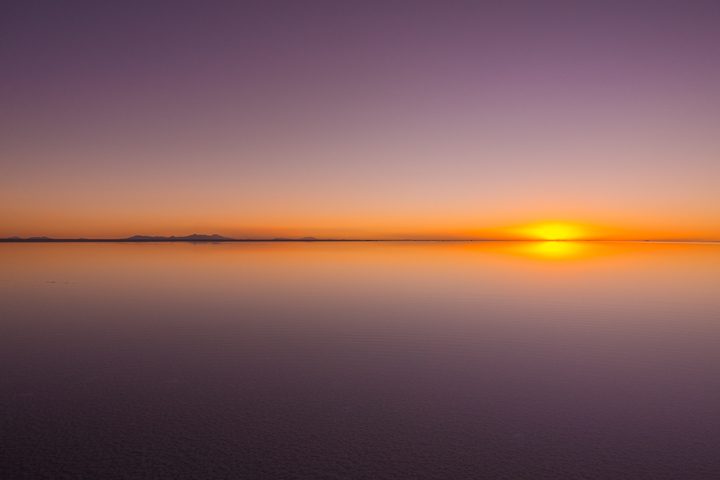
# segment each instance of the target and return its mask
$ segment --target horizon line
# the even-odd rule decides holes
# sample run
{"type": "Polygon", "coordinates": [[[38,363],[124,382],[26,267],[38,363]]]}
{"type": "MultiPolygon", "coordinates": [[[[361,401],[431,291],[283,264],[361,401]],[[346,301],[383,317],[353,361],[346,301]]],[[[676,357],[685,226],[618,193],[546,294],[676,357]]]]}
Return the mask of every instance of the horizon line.
{"type": "Polygon", "coordinates": [[[591,238],[563,239],[500,238],[327,238],[305,237],[278,237],[238,238],[221,236],[216,234],[208,235],[193,234],[185,236],[149,236],[137,235],[126,237],[105,238],[83,237],[73,237],[57,238],[44,236],[22,237],[17,236],[0,238],[0,243],[176,243],[180,242],[189,243],[256,243],[285,242],[289,243],[338,242],[498,242],[617,242],[642,243],[720,243],[720,239],[672,239],[654,238],[634,239],[630,238],[624,239],[591,238]]]}

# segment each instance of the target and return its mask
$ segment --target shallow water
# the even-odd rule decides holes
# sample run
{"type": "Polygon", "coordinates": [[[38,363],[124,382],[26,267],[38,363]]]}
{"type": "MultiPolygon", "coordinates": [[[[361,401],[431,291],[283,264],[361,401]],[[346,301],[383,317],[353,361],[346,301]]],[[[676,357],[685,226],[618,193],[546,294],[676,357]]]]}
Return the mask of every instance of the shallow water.
{"type": "Polygon", "coordinates": [[[23,244],[0,244],[0,479],[348,478],[377,479],[720,479],[720,244],[520,243],[23,244]]]}

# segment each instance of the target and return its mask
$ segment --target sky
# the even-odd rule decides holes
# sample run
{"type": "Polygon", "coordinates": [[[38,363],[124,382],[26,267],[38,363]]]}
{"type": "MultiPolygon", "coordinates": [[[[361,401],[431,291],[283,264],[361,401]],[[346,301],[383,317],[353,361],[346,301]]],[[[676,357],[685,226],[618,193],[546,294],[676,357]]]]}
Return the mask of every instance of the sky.
{"type": "Polygon", "coordinates": [[[533,224],[548,222],[577,224],[587,238],[720,239],[720,3],[714,1],[668,0],[636,1],[303,0],[275,1],[42,1],[24,0],[3,3],[0,25],[0,236],[81,236],[110,237],[141,234],[217,233],[241,237],[304,236],[355,238],[517,238],[533,224]]]}

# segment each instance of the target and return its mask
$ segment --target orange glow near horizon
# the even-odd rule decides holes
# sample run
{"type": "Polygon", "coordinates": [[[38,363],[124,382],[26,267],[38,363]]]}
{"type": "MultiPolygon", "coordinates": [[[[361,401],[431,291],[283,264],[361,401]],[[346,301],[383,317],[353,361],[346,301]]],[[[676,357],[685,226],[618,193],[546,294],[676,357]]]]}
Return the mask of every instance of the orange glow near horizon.
{"type": "Polygon", "coordinates": [[[517,229],[517,233],[524,237],[539,240],[544,240],[552,242],[575,240],[580,240],[588,237],[588,228],[576,224],[561,222],[544,222],[527,226],[517,229]]]}
{"type": "Polygon", "coordinates": [[[588,240],[720,240],[720,227],[710,219],[687,218],[684,222],[671,222],[648,216],[643,219],[593,215],[573,215],[570,220],[553,220],[562,217],[533,212],[528,215],[475,215],[459,210],[444,216],[429,212],[401,211],[338,211],[326,216],[320,213],[320,205],[314,211],[309,204],[306,208],[284,212],[279,209],[271,211],[263,204],[245,213],[238,212],[232,204],[208,204],[199,202],[192,210],[176,211],[187,203],[183,203],[142,210],[140,206],[115,207],[91,204],[82,207],[72,203],[47,211],[39,207],[5,202],[0,209],[0,237],[48,236],[58,238],[116,238],[137,235],[188,235],[193,233],[214,234],[237,238],[312,237],[342,239],[380,239],[403,240],[411,239],[563,241],[588,240]]]}

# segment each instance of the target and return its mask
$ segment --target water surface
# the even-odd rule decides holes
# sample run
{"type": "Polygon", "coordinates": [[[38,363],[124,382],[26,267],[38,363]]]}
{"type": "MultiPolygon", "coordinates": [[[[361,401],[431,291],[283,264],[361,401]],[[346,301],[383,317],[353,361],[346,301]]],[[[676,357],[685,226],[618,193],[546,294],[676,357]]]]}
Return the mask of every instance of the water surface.
{"type": "Polygon", "coordinates": [[[720,244],[496,243],[3,244],[0,253],[0,478],[24,479],[232,479],[242,478],[297,479],[715,479],[720,473],[720,244]]]}

